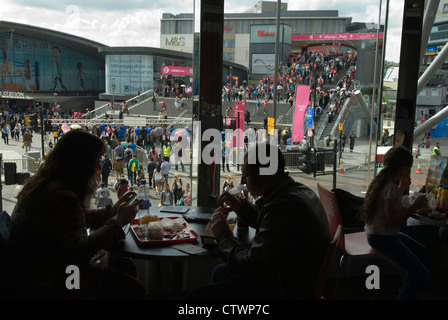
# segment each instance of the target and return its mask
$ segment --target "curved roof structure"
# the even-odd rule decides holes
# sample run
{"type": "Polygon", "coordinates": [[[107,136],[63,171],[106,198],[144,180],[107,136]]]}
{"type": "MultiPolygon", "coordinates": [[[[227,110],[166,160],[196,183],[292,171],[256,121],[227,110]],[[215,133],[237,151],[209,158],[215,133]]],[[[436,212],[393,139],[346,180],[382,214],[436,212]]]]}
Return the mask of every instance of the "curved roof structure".
{"type": "Polygon", "coordinates": [[[23,24],[1,20],[0,21],[0,33],[13,33],[13,35],[20,35],[40,40],[46,39],[44,40],[69,48],[80,51],[97,58],[103,60],[103,56],[99,54],[98,49],[101,47],[105,47],[106,45],[80,37],[65,33],[49,29],[23,24]]]}
{"type": "MultiPolygon", "coordinates": [[[[176,51],[152,47],[111,47],[104,44],[66,33],[34,26],[1,20],[0,21],[0,33],[6,33],[13,32],[13,35],[16,34],[40,40],[44,39],[50,42],[62,45],[66,47],[86,53],[104,62],[104,56],[108,54],[143,54],[159,56],[176,59],[192,59],[192,54],[190,53],[176,51]]],[[[224,65],[246,70],[247,68],[239,64],[227,61],[224,61],[224,65]]]]}

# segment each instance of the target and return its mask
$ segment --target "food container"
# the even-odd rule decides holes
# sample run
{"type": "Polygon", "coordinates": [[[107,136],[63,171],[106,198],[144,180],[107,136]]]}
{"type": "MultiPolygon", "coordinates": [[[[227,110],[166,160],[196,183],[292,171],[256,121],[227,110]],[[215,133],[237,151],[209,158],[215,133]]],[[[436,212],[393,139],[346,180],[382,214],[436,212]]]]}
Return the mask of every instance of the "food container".
{"type": "Polygon", "coordinates": [[[161,223],[163,219],[170,219],[177,222],[181,222],[184,227],[182,230],[171,230],[164,227],[164,235],[163,239],[157,239],[153,240],[145,236],[144,228],[141,224],[139,219],[135,219],[131,222],[130,227],[135,238],[139,246],[168,246],[173,244],[189,242],[196,242],[199,236],[197,232],[182,218],[178,217],[168,217],[164,218],[158,218],[161,223]]]}

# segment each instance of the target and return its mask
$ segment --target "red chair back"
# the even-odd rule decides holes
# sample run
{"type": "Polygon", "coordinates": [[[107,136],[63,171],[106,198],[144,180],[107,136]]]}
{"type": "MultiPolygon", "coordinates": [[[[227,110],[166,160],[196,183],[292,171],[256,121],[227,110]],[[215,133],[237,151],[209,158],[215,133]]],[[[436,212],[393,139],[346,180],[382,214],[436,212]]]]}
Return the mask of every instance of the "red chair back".
{"type": "Polygon", "coordinates": [[[342,226],[338,224],[338,226],[332,240],[329,245],[323,262],[321,268],[317,281],[315,288],[314,295],[314,299],[319,301],[322,297],[324,291],[329,269],[331,264],[336,247],[341,234],[342,226]]]}
{"type": "MultiPolygon", "coordinates": [[[[330,234],[333,238],[339,225],[343,226],[342,225],[341,217],[337,200],[335,193],[323,187],[319,183],[317,184],[319,197],[324,208],[326,212],[327,218],[329,224],[330,234]]],[[[341,231],[341,235],[338,242],[338,247],[345,251],[345,247],[344,234],[342,229],[341,231]]]]}

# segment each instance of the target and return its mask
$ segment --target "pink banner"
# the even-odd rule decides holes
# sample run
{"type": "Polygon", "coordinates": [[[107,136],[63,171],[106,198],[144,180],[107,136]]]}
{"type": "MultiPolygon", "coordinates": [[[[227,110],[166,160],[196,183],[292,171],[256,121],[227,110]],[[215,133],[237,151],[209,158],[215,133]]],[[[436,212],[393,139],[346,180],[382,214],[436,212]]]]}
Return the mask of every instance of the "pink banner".
{"type": "Polygon", "coordinates": [[[245,103],[246,102],[243,101],[239,102],[235,102],[234,105],[234,118],[237,122],[237,130],[241,130],[239,133],[239,143],[237,143],[238,141],[237,136],[238,138],[238,132],[234,132],[233,137],[233,146],[236,147],[242,147],[244,142],[244,134],[243,136],[244,128],[244,121],[245,107],[245,103]]]}
{"type": "MultiPolygon", "coordinates": [[[[377,33],[347,33],[345,34],[319,34],[297,35],[292,35],[292,41],[321,41],[326,40],[330,41],[339,40],[358,40],[377,39],[377,33]]],[[[382,39],[384,38],[384,33],[379,33],[379,38],[382,39]]]]}
{"type": "Polygon", "coordinates": [[[293,125],[293,133],[292,142],[301,142],[304,138],[304,122],[307,109],[309,103],[310,95],[310,86],[299,85],[296,87],[295,102],[294,114],[293,125]]]}
{"type": "Polygon", "coordinates": [[[189,75],[193,75],[193,68],[191,67],[186,67],[172,66],[162,65],[161,68],[161,74],[170,75],[183,75],[187,76],[189,75]]]}

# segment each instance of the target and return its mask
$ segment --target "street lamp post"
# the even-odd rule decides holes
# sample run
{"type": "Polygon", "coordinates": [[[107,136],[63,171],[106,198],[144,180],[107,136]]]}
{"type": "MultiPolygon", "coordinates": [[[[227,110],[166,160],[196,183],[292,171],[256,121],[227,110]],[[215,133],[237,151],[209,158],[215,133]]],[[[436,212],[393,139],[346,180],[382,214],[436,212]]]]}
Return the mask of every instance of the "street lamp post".
{"type": "Polygon", "coordinates": [[[112,96],[112,102],[113,112],[115,112],[115,100],[114,96],[115,86],[115,77],[112,77],[111,80],[112,96]]]}
{"type": "Polygon", "coordinates": [[[229,78],[230,90],[230,94],[231,96],[233,91],[232,86],[232,79],[233,67],[230,66],[229,69],[229,74],[230,72],[229,78]]]}

